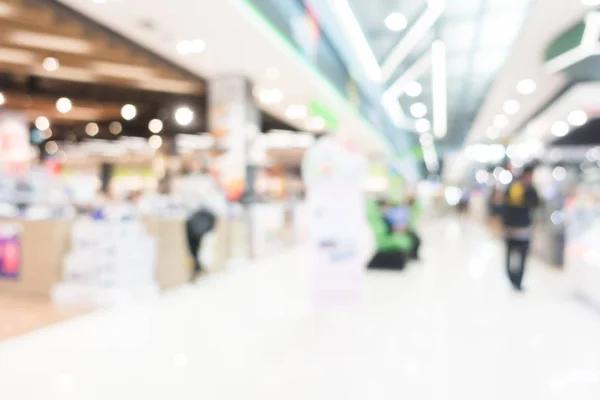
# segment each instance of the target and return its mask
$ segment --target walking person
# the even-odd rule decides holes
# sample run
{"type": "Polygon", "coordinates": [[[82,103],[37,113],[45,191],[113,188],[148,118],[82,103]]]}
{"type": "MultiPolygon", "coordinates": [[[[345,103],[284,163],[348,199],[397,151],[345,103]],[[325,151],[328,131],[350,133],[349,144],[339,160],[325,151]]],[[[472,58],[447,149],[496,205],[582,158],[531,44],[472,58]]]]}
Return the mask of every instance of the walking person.
{"type": "Polygon", "coordinates": [[[521,177],[513,181],[506,190],[504,198],[503,215],[503,220],[506,243],[506,266],[508,276],[515,290],[521,291],[527,256],[529,251],[532,232],[532,210],[539,205],[539,197],[532,183],[533,171],[533,167],[529,166],[523,172],[521,177]]]}
{"type": "Polygon", "coordinates": [[[408,228],[407,232],[412,239],[413,243],[410,254],[410,258],[414,260],[419,260],[419,250],[421,246],[421,239],[418,233],[416,228],[418,220],[421,214],[421,205],[419,201],[413,195],[409,195],[407,201],[407,205],[410,210],[410,219],[408,224],[408,228]]]}

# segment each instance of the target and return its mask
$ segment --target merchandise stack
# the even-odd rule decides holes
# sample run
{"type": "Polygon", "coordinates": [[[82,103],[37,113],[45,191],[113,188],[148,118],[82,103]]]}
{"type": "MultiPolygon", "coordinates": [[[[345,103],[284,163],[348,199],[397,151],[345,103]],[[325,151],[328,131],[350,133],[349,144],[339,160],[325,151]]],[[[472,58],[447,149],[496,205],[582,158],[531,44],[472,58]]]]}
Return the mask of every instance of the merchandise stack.
{"type": "Polygon", "coordinates": [[[155,239],[148,235],[142,222],[137,220],[97,220],[87,218],[74,221],[72,232],[71,249],[64,260],[62,282],[53,289],[53,300],[60,305],[71,305],[91,307],[109,306],[156,298],[159,292],[159,287],[155,277],[156,249],[155,239]]]}

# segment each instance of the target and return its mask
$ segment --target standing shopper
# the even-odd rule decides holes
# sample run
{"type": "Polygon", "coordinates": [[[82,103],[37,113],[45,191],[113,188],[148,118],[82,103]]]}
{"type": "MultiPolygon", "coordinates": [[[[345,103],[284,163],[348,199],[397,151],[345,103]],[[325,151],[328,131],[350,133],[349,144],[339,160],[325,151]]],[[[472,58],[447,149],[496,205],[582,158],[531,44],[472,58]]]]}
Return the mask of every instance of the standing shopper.
{"type": "Polygon", "coordinates": [[[226,215],[227,205],[224,192],[199,158],[190,163],[188,170],[178,181],[178,192],[189,213],[186,223],[186,227],[189,249],[194,261],[194,268],[191,280],[195,280],[200,273],[204,272],[200,254],[203,249],[203,242],[206,237],[215,227],[219,219],[226,215]]]}
{"type": "Polygon", "coordinates": [[[510,184],[505,194],[503,212],[503,221],[507,248],[506,259],[506,266],[508,275],[515,290],[521,291],[526,260],[529,250],[532,231],[532,210],[539,205],[539,197],[532,183],[533,167],[530,166],[525,169],[521,177],[510,184]],[[513,255],[518,256],[518,262],[512,262],[513,255]]]}

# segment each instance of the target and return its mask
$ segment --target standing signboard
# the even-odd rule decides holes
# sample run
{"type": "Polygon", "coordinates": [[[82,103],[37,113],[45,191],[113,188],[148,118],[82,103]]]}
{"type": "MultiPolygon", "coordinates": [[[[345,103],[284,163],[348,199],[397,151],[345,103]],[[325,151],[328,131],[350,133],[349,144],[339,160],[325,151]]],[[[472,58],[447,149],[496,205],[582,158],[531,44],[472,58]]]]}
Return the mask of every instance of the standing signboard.
{"type": "Polygon", "coordinates": [[[332,138],[323,138],[307,152],[303,161],[303,175],[307,188],[307,197],[311,252],[314,271],[316,296],[317,304],[326,305],[343,305],[356,302],[360,297],[366,265],[365,251],[369,246],[364,240],[367,229],[364,195],[362,189],[362,183],[366,173],[366,162],[358,153],[354,153],[343,144],[332,138]]]}

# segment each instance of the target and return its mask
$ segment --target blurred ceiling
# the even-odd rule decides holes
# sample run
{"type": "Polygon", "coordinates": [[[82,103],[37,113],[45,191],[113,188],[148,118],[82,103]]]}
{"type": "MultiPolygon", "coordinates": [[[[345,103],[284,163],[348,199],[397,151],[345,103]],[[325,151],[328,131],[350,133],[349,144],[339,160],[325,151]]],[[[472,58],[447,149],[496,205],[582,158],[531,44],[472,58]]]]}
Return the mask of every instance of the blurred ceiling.
{"type": "Polygon", "coordinates": [[[82,18],[65,7],[57,7],[55,3],[41,0],[0,0],[0,70],[18,75],[28,75],[62,80],[93,83],[135,88],[152,91],[187,94],[203,93],[205,85],[202,80],[121,38],[109,31],[82,18]]]}
{"type": "Polygon", "coordinates": [[[208,79],[225,75],[245,76],[257,86],[259,96],[264,91],[277,93],[278,100],[264,100],[260,105],[263,111],[293,127],[297,130],[320,131],[312,126],[315,121],[312,108],[315,103],[326,104],[331,114],[339,118],[338,129],[342,136],[353,141],[368,153],[386,157],[391,155],[392,150],[387,140],[378,132],[312,67],[246,0],[170,0],[107,1],[84,0],[44,0],[49,3],[58,3],[115,32],[188,71],[208,79]],[[190,52],[181,47],[190,43],[202,43],[201,49],[190,52]]]}
{"type": "Polygon", "coordinates": [[[440,38],[446,46],[447,62],[447,134],[437,142],[441,150],[455,150],[461,147],[494,80],[508,58],[529,9],[530,0],[446,0],[444,9],[444,0],[380,0],[376,1],[348,0],[385,75],[390,65],[394,67],[386,86],[390,86],[398,79],[404,83],[400,89],[404,91],[407,82],[416,81],[422,86],[422,93],[411,98],[407,93],[400,93],[399,102],[405,115],[411,117],[411,106],[418,101],[427,107],[425,118],[432,122],[433,97],[431,52],[432,43],[440,38]],[[399,63],[391,63],[390,56],[401,47],[406,48],[405,57],[396,57],[399,63]],[[441,7],[440,17],[431,15],[434,7],[441,7]],[[396,31],[388,26],[386,22],[396,23],[396,31]],[[406,26],[400,30],[403,16],[406,20],[406,26]]]}
{"type": "MultiPolygon", "coordinates": [[[[155,117],[162,121],[161,135],[173,135],[177,133],[206,133],[206,115],[205,80],[172,63],[59,3],[46,0],[0,0],[0,76],[1,104],[6,108],[21,111],[32,124],[37,117],[44,116],[51,122],[52,130],[45,134],[46,139],[59,140],[85,140],[93,136],[85,133],[88,123],[95,122],[99,131],[93,135],[95,139],[116,139],[119,134],[146,137],[150,135],[148,124],[155,117]],[[173,110],[182,105],[190,106],[196,113],[194,121],[185,127],[174,122],[173,110]],[[132,103],[137,109],[137,117],[130,121],[121,118],[121,106],[132,103]],[[69,112],[60,113],[55,103],[63,96],[70,100],[69,112]],[[114,121],[120,127],[115,134],[109,128],[114,121]]],[[[264,111],[262,117],[263,131],[274,129],[296,129],[264,111]]]]}
{"type": "MultiPolygon", "coordinates": [[[[558,107],[548,107],[562,96],[578,89],[572,87],[573,83],[566,74],[549,71],[544,62],[546,48],[562,33],[574,24],[582,20],[586,14],[598,7],[594,0],[545,0],[532,3],[532,7],[506,64],[495,80],[486,98],[468,135],[466,142],[470,144],[500,141],[504,143],[512,140],[516,137],[518,141],[531,140],[547,140],[554,122],[565,119],[575,107],[580,107],[591,112],[585,103],[591,103],[594,97],[587,96],[587,100],[577,99],[577,103],[560,102],[558,107]],[[517,103],[518,107],[512,115],[506,114],[507,102],[517,103]],[[524,92],[520,86],[526,81],[530,82],[530,90],[524,92]],[[503,123],[498,125],[498,116],[505,116],[503,123]]],[[[444,172],[444,180],[459,183],[467,174],[472,166],[472,161],[462,152],[457,152],[444,172]]]]}

